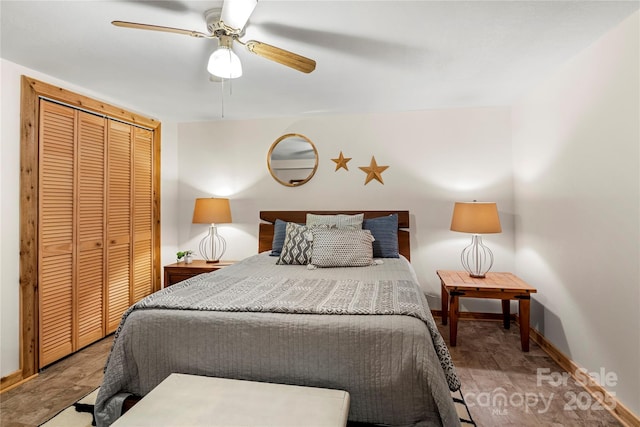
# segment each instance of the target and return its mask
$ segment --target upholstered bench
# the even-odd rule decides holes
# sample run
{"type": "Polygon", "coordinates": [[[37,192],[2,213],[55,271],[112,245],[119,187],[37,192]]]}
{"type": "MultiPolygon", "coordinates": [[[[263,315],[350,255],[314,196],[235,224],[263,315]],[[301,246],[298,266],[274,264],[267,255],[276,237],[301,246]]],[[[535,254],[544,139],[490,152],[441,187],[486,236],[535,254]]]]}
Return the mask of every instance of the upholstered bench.
{"type": "Polygon", "coordinates": [[[114,423],[113,427],[174,426],[289,426],[293,427],[306,426],[330,427],[346,426],[349,409],[349,395],[346,391],[209,377],[181,374],[172,374],[162,382],[114,423]]]}

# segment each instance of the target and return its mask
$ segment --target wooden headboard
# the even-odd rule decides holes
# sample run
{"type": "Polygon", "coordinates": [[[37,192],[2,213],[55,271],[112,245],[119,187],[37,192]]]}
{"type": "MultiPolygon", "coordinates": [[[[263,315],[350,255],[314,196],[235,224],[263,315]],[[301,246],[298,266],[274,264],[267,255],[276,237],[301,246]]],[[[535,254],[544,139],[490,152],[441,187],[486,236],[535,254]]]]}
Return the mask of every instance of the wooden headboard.
{"type": "Polygon", "coordinates": [[[260,211],[260,218],[263,222],[259,223],[259,252],[271,250],[274,231],[274,224],[276,219],[288,222],[305,223],[307,213],[324,215],[345,214],[351,215],[360,213],[364,213],[364,218],[369,219],[383,216],[387,216],[394,213],[398,215],[398,239],[399,253],[410,260],[410,244],[409,223],[409,211],[315,211],[260,211]]]}

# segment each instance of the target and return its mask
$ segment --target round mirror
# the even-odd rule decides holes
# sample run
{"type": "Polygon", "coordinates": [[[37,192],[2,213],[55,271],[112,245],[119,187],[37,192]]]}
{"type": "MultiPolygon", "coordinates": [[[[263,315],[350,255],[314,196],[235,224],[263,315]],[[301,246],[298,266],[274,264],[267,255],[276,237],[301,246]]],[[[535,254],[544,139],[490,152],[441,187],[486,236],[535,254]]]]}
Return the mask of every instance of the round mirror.
{"type": "Polygon", "coordinates": [[[315,146],[306,136],[298,134],[285,134],[277,139],[270,147],[267,157],[268,168],[273,178],[281,184],[289,187],[299,186],[307,182],[312,178],[316,171],[318,163],[318,153],[315,146]]]}

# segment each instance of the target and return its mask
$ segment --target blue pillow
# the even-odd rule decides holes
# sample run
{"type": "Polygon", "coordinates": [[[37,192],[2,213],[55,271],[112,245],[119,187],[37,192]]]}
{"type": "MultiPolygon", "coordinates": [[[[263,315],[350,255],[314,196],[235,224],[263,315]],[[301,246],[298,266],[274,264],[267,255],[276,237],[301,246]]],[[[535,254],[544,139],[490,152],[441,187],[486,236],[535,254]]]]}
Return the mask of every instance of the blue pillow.
{"type": "Polygon", "coordinates": [[[286,235],[286,222],[276,218],[274,225],[274,233],[272,243],[272,248],[270,256],[280,256],[283,246],[286,235]]]}
{"type": "Polygon", "coordinates": [[[397,214],[390,214],[392,215],[364,220],[362,228],[366,230],[370,230],[375,239],[373,243],[373,258],[399,258],[398,238],[397,234],[398,230],[398,218],[397,214]]]}

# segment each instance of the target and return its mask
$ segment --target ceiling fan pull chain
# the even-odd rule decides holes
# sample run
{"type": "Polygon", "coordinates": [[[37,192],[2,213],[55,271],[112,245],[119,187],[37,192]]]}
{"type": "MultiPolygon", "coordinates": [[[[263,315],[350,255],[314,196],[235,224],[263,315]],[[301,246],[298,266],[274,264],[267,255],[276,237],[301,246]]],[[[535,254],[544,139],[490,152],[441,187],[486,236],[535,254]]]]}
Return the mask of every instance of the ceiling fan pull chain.
{"type": "MultiPolygon", "coordinates": [[[[230,97],[232,94],[232,78],[229,78],[229,91],[230,97]]],[[[228,50],[229,62],[230,65],[232,62],[232,52],[230,47],[228,50]]]]}
{"type": "Polygon", "coordinates": [[[224,84],[225,80],[223,77],[221,84],[221,118],[224,118],[224,84]]]}

